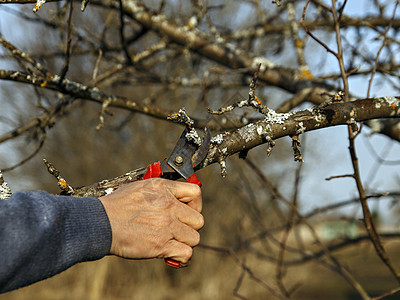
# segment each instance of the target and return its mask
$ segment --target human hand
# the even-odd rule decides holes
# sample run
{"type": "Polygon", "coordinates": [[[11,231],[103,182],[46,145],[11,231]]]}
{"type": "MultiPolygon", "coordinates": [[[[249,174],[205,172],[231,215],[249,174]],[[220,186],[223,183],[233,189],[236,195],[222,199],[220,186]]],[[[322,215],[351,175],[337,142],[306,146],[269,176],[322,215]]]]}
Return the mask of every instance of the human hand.
{"type": "Polygon", "coordinates": [[[110,194],[99,198],[105,209],[111,225],[112,233],[112,242],[110,254],[132,259],[155,258],[170,258],[181,263],[182,266],[186,266],[192,255],[193,249],[200,241],[198,230],[204,226],[204,220],[201,214],[202,206],[201,189],[196,185],[188,183],[155,178],[126,184],[110,194]]]}

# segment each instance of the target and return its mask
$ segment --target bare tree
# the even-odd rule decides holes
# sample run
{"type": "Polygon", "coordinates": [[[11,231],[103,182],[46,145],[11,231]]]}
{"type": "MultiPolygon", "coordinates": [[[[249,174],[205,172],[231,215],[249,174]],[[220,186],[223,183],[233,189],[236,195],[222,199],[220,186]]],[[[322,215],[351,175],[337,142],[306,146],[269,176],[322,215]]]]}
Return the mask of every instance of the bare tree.
{"type": "MultiPolygon", "coordinates": [[[[316,286],[325,279],[311,272],[328,273],[340,287],[330,292],[333,299],[343,298],[353,290],[361,299],[383,299],[399,292],[400,275],[393,244],[400,235],[398,230],[385,231],[378,221],[380,211],[371,211],[371,204],[390,203],[397,209],[400,192],[398,181],[385,190],[370,185],[383,166],[399,166],[398,154],[391,160],[377,154],[372,142],[368,144],[376,160],[366,183],[363,179],[356,142],[373,134],[384,136],[387,142],[383,154],[388,155],[390,148],[399,149],[400,134],[399,57],[399,1],[272,1],[113,1],[101,0],[65,1],[0,0],[0,59],[1,131],[0,142],[2,149],[0,166],[11,189],[29,186],[56,192],[54,181],[39,170],[40,156],[45,156],[47,169],[56,177],[62,193],[79,196],[99,196],[125,183],[139,179],[146,168],[135,169],[168,155],[183,125],[170,117],[183,108],[199,132],[207,125],[212,131],[213,137],[207,158],[200,168],[199,177],[204,177],[205,213],[207,224],[197,256],[185,275],[163,270],[154,281],[165,283],[154,298],[176,297],[193,298],[225,298],[232,294],[239,299],[309,299],[321,292],[316,286]],[[306,173],[307,155],[318,156],[319,146],[308,142],[302,151],[301,144],[310,131],[333,130],[341,124],[347,128],[348,149],[342,149],[341,156],[348,152],[350,172],[330,174],[328,180],[342,190],[343,180],[353,180],[357,197],[347,192],[349,199],[344,201],[333,194],[330,203],[320,203],[311,210],[303,194],[319,197],[305,187],[305,178],[313,176],[320,165],[312,165],[306,173]],[[370,268],[360,271],[360,255],[351,263],[348,258],[361,247],[367,252],[374,249],[364,264],[370,268]],[[388,279],[386,286],[371,286],[367,274],[376,269],[375,258],[380,262],[376,277],[388,279]],[[223,180],[211,166],[218,162],[223,180]],[[291,147],[279,141],[284,137],[291,139],[291,147]],[[328,238],[323,229],[328,228],[335,236],[328,238]],[[287,161],[288,156],[293,156],[296,163],[287,161]],[[210,292],[213,282],[220,286],[210,292]],[[180,290],[172,292],[170,284],[180,290]],[[196,266],[196,260],[207,260],[196,266]]],[[[123,276],[128,269],[119,262],[119,269],[110,270],[110,265],[100,261],[104,267],[86,294],[95,299],[102,297],[119,299],[124,294],[111,279],[123,276]],[[101,288],[107,277],[111,284],[101,288]]],[[[147,297],[155,290],[144,286],[123,290],[147,297]]],[[[143,283],[153,275],[138,271],[132,281],[143,283]]],[[[320,158],[328,171],[333,165],[328,158],[320,158]]],[[[391,230],[398,223],[391,214],[391,230]]],[[[150,265],[150,270],[160,270],[160,266],[150,265]]]]}

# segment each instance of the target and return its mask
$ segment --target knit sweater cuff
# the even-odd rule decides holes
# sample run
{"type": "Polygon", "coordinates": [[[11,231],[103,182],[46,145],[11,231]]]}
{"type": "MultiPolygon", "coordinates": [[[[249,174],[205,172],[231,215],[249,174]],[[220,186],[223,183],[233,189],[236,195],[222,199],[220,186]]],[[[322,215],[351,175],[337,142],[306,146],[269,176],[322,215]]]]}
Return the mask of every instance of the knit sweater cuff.
{"type": "Polygon", "coordinates": [[[67,242],[66,253],[67,261],[75,260],[74,258],[79,257],[82,261],[86,261],[99,259],[108,254],[111,246],[111,227],[105,210],[100,200],[93,197],[86,198],[72,198],[68,211],[70,217],[66,219],[65,228],[65,237],[67,242]]]}

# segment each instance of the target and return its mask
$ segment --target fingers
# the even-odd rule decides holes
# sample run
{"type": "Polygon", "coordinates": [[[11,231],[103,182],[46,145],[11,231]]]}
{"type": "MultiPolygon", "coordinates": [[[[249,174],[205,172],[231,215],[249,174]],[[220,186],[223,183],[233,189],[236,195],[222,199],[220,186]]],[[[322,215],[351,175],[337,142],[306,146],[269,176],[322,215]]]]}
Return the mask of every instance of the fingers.
{"type": "Polygon", "coordinates": [[[179,262],[180,262],[182,267],[187,265],[193,253],[193,247],[197,246],[200,242],[200,235],[198,231],[204,226],[204,219],[200,212],[202,209],[202,200],[200,187],[194,184],[183,182],[164,180],[163,182],[174,198],[178,200],[173,207],[171,212],[178,222],[174,222],[170,226],[171,233],[175,239],[170,240],[165,247],[164,258],[170,258],[179,262]]]}
{"type": "MultiPolygon", "coordinates": [[[[156,178],[157,179],[149,179],[145,181],[155,190],[145,196],[148,200],[151,195],[159,200],[164,199],[161,204],[156,204],[166,209],[169,213],[183,223],[197,230],[201,229],[204,225],[204,217],[200,214],[202,207],[201,189],[198,186],[190,183],[180,182],[156,178]],[[164,193],[165,197],[160,196],[164,193]]],[[[155,204],[156,200],[151,202],[155,204]]]]}
{"type": "Polygon", "coordinates": [[[176,198],[181,202],[186,203],[190,207],[199,212],[203,211],[202,210],[202,203],[201,190],[199,186],[195,184],[184,182],[174,181],[170,181],[166,180],[165,183],[167,188],[174,196],[176,198]]]}
{"type": "Polygon", "coordinates": [[[196,230],[200,230],[204,225],[204,218],[202,214],[185,204],[181,203],[178,203],[174,209],[173,212],[174,216],[182,223],[187,225],[196,230]]]}
{"type": "Polygon", "coordinates": [[[163,253],[163,258],[170,258],[181,263],[181,267],[183,267],[187,266],[193,254],[193,248],[187,245],[182,243],[175,240],[171,240],[168,244],[166,248],[164,255],[163,253]]]}
{"type": "Polygon", "coordinates": [[[193,247],[197,246],[200,242],[200,235],[198,231],[192,228],[177,221],[174,225],[171,225],[171,232],[175,240],[179,242],[183,243],[189,246],[193,247]]]}

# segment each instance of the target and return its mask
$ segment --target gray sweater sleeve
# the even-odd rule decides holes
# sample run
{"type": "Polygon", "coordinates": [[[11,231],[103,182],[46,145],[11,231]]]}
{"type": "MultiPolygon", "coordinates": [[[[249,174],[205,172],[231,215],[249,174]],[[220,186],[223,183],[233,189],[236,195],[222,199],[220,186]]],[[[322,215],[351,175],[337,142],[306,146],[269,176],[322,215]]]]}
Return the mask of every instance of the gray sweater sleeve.
{"type": "Polygon", "coordinates": [[[112,240],[110,223],[100,200],[96,198],[81,198],[53,195],[40,191],[14,193],[8,200],[0,200],[0,293],[28,285],[35,282],[52,276],[66,269],[79,262],[99,259],[108,254],[112,240]]]}

